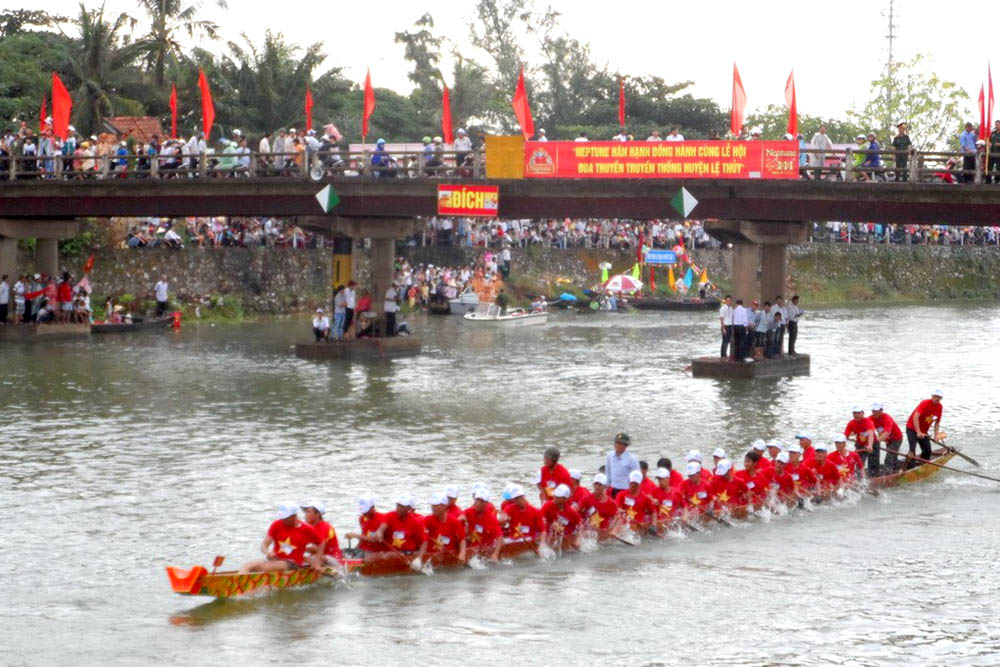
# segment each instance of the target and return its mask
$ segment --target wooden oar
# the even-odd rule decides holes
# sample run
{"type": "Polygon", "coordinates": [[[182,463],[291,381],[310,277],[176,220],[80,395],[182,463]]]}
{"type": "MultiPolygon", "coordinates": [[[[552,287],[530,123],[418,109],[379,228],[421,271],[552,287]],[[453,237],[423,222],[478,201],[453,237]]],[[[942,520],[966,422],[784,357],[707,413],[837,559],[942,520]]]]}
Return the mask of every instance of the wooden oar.
{"type": "Polygon", "coordinates": [[[930,441],[944,448],[948,451],[954,453],[971,464],[978,468],[983,468],[977,461],[954,448],[947,445],[942,441],[931,438],[930,441]]]}
{"type": "Polygon", "coordinates": [[[712,519],[720,523],[729,527],[735,527],[734,523],[717,515],[709,511],[706,511],[705,514],[712,519]]]}
{"type": "MultiPolygon", "coordinates": [[[[888,452],[903,456],[906,458],[915,460],[923,464],[928,464],[940,468],[1000,483],[1000,478],[992,477],[969,471],[964,470],[941,464],[907,453],[887,449],[888,452]]],[[[905,474],[905,470],[900,472],[905,474]]]]}
{"type": "MultiPolygon", "coordinates": [[[[410,557],[393,547],[389,541],[383,538],[383,543],[395,554],[405,561],[412,568],[412,564],[416,557],[417,556],[410,557]]],[[[422,567],[418,570],[424,574],[428,574],[422,567]]]]}

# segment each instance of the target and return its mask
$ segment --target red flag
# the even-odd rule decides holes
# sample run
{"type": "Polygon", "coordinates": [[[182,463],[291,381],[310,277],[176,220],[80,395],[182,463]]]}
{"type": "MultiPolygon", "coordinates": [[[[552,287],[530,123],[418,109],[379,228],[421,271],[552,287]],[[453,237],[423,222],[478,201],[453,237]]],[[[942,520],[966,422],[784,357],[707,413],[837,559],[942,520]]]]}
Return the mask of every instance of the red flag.
{"type": "Polygon", "coordinates": [[[203,130],[206,142],[209,140],[212,126],[214,122],[215,114],[211,93],[207,79],[203,70],[199,68],[199,87],[201,92],[203,121],[203,130]]]}
{"type": "Polygon", "coordinates": [[[171,112],[171,138],[177,138],[177,93],[175,84],[172,84],[171,93],[169,100],[169,105],[171,112]]]}
{"type": "Polygon", "coordinates": [[[738,136],[741,132],[743,125],[743,120],[746,103],[746,94],[736,65],[734,61],[733,76],[732,98],[731,117],[731,124],[730,131],[733,136],[738,136]]]}
{"type": "Polygon", "coordinates": [[[620,77],[618,109],[618,118],[620,127],[625,127],[625,115],[626,107],[624,83],[624,79],[620,77]]]}
{"type": "Polygon", "coordinates": [[[47,97],[43,92],[43,96],[40,109],[39,122],[39,134],[45,130],[45,119],[47,115],[47,97]]]}
{"type": "Polygon", "coordinates": [[[978,138],[981,139],[988,140],[989,130],[986,126],[986,118],[985,103],[984,88],[982,84],[978,98],[978,105],[980,113],[980,121],[978,134],[978,138]]]}
{"type": "Polygon", "coordinates": [[[655,268],[655,264],[649,264],[649,288],[651,293],[655,292],[656,289],[654,276],[655,268]]]}
{"type": "Polygon", "coordinates": [[[72,100],[70,95],[57,74],[53,72],[52,85],[52,101],[53,133],[65,141],[68,135],[68,130],[72,106],[72,100]]]}
{"type": "Polygon", "coordinates": [[[520,70],[512,105],[523,135],[526,140],[534,134],[534,126],[530,108],[526,93],[522,65],[520,70]]]}
{"type": "Polygon", "coordinates": [[[448,87],[444,86],[442,97],[442,135],[445,143],[450,145],[453,141],[453,136],[452,121],[450,101],[450,92],[448,87]]]}
{"type": "Polygon", "coordinates": [[[95,258],[93,254],[91,254],[85,264],[83,268],[83,274],[89,274],[93,267],[94,266],[95,258]]]}
{"type": "Polygon", "coordinates": [[[307,87],[305,95],[305,100],[304,104],[305,112],[305,128],[307,132],[312,129],[313,121],[313,115],[312,113],[314,104],[311,92],[311,88],[307,87]]]}
{"type": "Polygon", "coordinates": [[[789,108],[789,115],[787,132],[796,138],[798,134],[797,104],[794,80],[794,70],[790,74],[786,83],[785,92],[786,103],[789,108]]]}
{"type": "Polygon", "coordinates": [[[643,248],[645,240],[644,235],[641,231],[638,240],[637,252],[636,261],[639,263],[643,263],[643,248]]]}
{"type": "Polygon", "coordinates": [[[370,71],[369,69],[366,74],[364,94],[364,103],[363,114],[362,131],[363,137],[367,135],[369,127],[369,119],[375,107],[375,98],[373,89],[371,84],[370,71]]]}

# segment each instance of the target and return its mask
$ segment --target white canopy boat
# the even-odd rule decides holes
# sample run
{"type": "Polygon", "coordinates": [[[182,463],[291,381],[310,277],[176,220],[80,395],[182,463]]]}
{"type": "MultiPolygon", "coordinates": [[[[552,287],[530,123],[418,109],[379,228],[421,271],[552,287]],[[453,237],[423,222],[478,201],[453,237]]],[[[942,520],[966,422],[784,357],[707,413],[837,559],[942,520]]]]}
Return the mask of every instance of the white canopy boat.
{"type": "Polygon", "coordinates": [[[475,311],[464,315],[465,321],[475,323],[482,326],[489,326],[503,328],[509,328],[543,324],[547,321],[547,312],[543,310],[529,311],[519,308],[508,309],[506,313],[501,315],[499,306],[495,304],[480,303],[475,311]]]}
{"type": "Polygon", "coordinates": [[[459,314],[463,315],[475,312],[480,304],[479,295],[474,291],[469,289],[454,298],[449,300],[450,314],[459,314]]]}

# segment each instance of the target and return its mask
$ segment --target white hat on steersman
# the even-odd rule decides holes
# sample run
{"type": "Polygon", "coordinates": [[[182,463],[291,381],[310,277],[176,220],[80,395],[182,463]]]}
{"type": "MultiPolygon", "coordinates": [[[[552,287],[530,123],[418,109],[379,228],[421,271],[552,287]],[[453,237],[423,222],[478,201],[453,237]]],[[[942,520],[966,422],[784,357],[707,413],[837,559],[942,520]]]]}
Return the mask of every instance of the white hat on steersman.
{"type": "Polygon", "coordinates": [[[943,398],[943,393],[941,389],[934,389],[931,393],[932,396],[937,396],[941,398],[943,398]]]}
{"type": "Polygon", "coordinates": [[[716,475],[724,475],[728,473],[732,468],[732,462],[727,459],[722,459],[716,467],[716,475]]]}

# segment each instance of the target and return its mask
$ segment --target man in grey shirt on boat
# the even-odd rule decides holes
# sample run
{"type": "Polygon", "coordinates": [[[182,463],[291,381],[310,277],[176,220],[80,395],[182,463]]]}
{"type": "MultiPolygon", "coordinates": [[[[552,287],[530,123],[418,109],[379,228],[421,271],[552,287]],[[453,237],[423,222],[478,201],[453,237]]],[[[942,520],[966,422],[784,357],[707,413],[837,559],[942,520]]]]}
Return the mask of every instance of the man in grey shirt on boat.
{"type": "Polygon", "coordinates": [[[629,476],[630,472],[639,470],[639,463],[636,457],[626,450],[630,444],[630,436],[625,433],[620,433],[615,437],[614,450],[608,453],[605,466],[605,473],[608,479],[609,492],[613,498],[620,492],[629,488],[629,476]]]}

